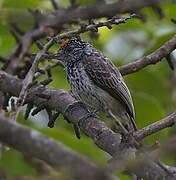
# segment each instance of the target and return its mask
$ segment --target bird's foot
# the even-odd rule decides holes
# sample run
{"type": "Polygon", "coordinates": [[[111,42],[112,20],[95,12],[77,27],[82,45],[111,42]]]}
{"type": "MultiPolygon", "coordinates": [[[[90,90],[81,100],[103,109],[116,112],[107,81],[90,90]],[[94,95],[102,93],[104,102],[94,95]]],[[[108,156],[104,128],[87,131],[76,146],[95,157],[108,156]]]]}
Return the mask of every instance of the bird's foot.
{"type": "Polygon", "coordinates": [[[67,118],[67,114],[71,112],[75,109],[80,107],[84,107],[85,109],[85,106],[82,102],[78,101],[76,102],[72,103],[74,104],[69,104],[66,108],[63,114],[64,119],[66,119],[68,123],[71,123],[69,119],[67,118]]]}
{"type": "Polygon", "coordinates": [[[97,114],[95,114],[99,111],[98,110],[94,110],[88,113],[88,117],[91,117],[98,118],[97,114]]]}
{"type": "Polygon", "coordinates": [[[82,124],[80,123],[83,122],[85,120],[86,120],[90,117],[98,118],[99,117],[95,114],[99,111],[97,110],[93,110],[95,111],[89,112],[81,118],[78,120],[78,125],[82,124]]]}
{"type": "Polygon", "coordinates": [[[82,138],[81,137],[80,129],[78,124],[74,124],[73,126],[75,134],[78,139],[82,138]]]}
{"type": "Polygon", "coordinates": [[[112,120],[116,128],[119,129],[120,133],[124,136],[128,135],[128,131],[124,126],[113,113],[109,110],[108,111],[108,115],[112,120]]]}
{"type": "Polygon", "coordinates": [[[141,145],[140,144],[135,138],[133,135],[134,130],[129,129],[128,127],[123,125],[109,109],[108,114],[110,116],[114,123],[117,129],[119,129],[120,133],[121,134],[123,138],[122,138],[124,142],[127,142],[138,149],[139,149],[141,145]]]}
{"type": "MultiPolygon", "coordinates": [[[[78,101],[74,103],[69,105],[68,106],[65,110],[63,114],[64,120],[65,118],[67,122],[70,123],[72,122],[67,118],[67,114],[73,111],[73,109],[75,109],[81,107],[85,107],[84,104],[78,101]]],[[[78,139],[80,139],[81,136],[80,135],[79,120],[78,123],[74,124],[73,125],[73,129],[74,127],[75,134],[78,139]]]]}
{"type": "Polygon", "coordinates": [[[133,135],[134,130],[133,132],[131,131],[126,134],[127,135],[122,134],[122,137],[124,138],[122,138],[124,142],[128,142],[128,144],[129,144],[137,149],[140,149],[141,147],[141,143],[138,141],[136,139],[133,135]]]}

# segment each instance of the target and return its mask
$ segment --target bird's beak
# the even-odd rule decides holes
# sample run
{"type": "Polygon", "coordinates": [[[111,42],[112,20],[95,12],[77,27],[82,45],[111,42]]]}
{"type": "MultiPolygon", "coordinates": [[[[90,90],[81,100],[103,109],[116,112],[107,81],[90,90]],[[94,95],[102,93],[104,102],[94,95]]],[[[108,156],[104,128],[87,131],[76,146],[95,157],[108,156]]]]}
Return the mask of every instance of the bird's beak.
{"type": "Polygon", "coordinates": [[[65,59],[63,54],[59,53],[54,54],[50,55],[49,55],[48,59],[57,59],[63,61],[65,60],[63,59],[65,59]]]}

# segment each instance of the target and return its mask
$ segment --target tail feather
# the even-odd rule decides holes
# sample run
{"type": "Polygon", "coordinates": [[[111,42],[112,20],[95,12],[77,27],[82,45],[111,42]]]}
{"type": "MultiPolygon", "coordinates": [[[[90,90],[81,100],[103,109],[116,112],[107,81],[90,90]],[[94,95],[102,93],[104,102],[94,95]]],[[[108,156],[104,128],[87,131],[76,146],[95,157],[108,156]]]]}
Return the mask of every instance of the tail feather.
{"type": "Polygon", "coordinates": [[[126,120],[125,125],[126,123],[129,128],[128,130],[136,131],[137,130],[137,126],[135,122],[134,118],[127,113],[125,113],[126,117],[126,120]]]}
{"type": "Polygon", "coordinates": [[[135,122],[134,118],[130,118],[132,125],[134,129],[134,131],[137,131],[137,126],[135,122]]]}

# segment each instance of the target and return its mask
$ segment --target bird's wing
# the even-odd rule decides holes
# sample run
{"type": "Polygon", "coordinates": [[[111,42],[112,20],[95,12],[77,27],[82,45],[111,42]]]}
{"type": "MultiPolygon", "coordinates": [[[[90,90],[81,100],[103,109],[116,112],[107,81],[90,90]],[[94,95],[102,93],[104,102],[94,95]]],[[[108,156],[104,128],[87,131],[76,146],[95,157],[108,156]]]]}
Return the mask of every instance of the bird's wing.
{"type": "Polygon", "coordinates": [[[93,55],[87,55],[82,59],[85,61],[84,66],[85,64],[85,69],[88,74],[93,82],[99,87],[103,89],[108,92],[111,96],[120,101],[125,108],[126,106],[127,113],[129,114],[130,118],[134,119],[135,117],[134,109],[132,99],[129,91],[118,69],[112,63],[108,58],[104,56],[101,52],[97,51],[98,52],[91,54],[93,55]]]}

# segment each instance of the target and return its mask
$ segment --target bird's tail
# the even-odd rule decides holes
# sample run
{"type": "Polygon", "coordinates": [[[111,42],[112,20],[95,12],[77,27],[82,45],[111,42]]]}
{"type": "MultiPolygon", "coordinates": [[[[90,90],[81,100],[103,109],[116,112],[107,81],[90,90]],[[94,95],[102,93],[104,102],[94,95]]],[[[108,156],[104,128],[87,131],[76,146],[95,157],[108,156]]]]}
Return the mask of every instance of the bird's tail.
{"type": "Polygon", "coordinates": [[[117,128],[121,130],[120,131],[124,134],[128,134],[129,132],[133,132],[137,130],[137,128],[136,124],[134,120],[134,118],[130,117],[130,115],[126,113],[124,114],[122,115],[124,116],[119,117],[118,115],[114,115],[110,110],[108,113],[108,117],[109,117],[113,120],[114,124],[118,126],[117,128]]]}
{"type": "Polygon", "coordinates": [[[137,126],[135,122],[134,118],[131,117],[130,120],[131,125],[132,124],[134,131],[137,131],[137,126]]]}
{"type": "Polygon", "coordinates": [[[132,131],[132,132],[137,130],[137,126],[135,122],[134,118],[127,113],[125,113],[125,117],[122,119],[124,119],[122,123],[128,131],[132,131]]]}

